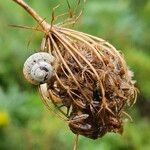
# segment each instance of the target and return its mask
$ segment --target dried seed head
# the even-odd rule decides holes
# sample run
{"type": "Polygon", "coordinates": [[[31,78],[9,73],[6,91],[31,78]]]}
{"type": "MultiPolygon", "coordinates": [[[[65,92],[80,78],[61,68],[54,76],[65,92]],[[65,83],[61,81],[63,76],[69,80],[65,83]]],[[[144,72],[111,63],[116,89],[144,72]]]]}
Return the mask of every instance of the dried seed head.
{"type": "Polygon", "coordinates": [[[54,66],[55,70],[53,79],[48,84],[48,90],[50,95],[50,99],[60,111],[68,117],[70,121],[69,126],[73,133],[83,135],[90,138],[95,139],[104,135],[108,132],[122,133],[123,129],[122,125],[123,113],[126,106],[129,106],[135,103],[136,95],[136,90],[134,86],[134,82],[132,79],[133,74],[128,68],[124,59],[122,55],[110,44],[102,39],[97,38],[87,34],[64,28],[53,27],[50,35],[46,36],[47,39],[44,46],[47,52],[52,53],[56,59],[54,66]],[[59,105],[65,106],[61,110],[59,105]],[[59,103],[56,103],[56,99],[59,99],[59,103]],[[83,118],[84,115],[89,117],[83,118]]]}

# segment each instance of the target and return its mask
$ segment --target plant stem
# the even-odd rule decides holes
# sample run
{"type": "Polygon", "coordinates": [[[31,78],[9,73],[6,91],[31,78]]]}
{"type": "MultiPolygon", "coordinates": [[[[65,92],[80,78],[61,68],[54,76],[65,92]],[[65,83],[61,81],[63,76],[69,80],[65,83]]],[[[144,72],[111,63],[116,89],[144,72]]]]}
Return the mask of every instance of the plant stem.
{"type": "Polygon", "coordinates": [[[21,7],[25,9],[25,11],[26,11],[35,19],[45,32],[48,32],[49,31],[51,26],[50,25],[50,24],[45,21],[42,17],[38,15],[36,11],[29,6],[26,2],[23,1],[25,0],[12,0],[15,2],[21,6],[21,7]]]}
{"type": "Polygon", "coordinates": [[[79,138],[79,137],[78,133],[75,138],[73,150],[77,150],[77,146],[79,138]]]}

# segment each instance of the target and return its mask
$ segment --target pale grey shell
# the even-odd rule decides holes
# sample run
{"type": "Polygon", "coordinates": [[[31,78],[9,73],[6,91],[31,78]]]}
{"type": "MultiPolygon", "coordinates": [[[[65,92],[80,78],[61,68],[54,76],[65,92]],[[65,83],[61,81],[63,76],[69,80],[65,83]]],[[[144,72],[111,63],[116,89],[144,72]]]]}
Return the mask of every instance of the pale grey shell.
{"type": "Polygon", "coordinates": [[[23,69],[23,73],[26,79],[31,83],[37,85],[48,82],[51,78],[53,74],[53,68],[51,64],[53,63],[55,59],[54,58],[51,54],[44,52],[39,52],[37,53],[36,53],[32,55],[25,61],[23,69]]]}

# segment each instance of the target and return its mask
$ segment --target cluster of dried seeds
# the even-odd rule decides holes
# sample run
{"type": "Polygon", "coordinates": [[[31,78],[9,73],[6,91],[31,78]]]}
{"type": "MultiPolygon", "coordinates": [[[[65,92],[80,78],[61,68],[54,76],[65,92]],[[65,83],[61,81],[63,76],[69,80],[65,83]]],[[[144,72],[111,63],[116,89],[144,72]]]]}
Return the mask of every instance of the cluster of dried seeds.
{"type": "Polygon", "coordinates": [[[94,139],[101,137],[108,132],[122,133],[123,129],[123,115],[125,107],[130,106],[135,102],[136,96],[136,90],[134,86],[135,82],[132,79],[133,74],[128,68],[126,64],[122,55],[111,45],[107,42],[103,40],[83,33],[68,29],[62,28],[58,28],[54,26],[49,35],[45,37],[44,44],[44,51],[51,53],[56,59],[54,65],[54,75],[50,81],[47,86],[49,93],[49,100],[51,100],[60,111],[63,114],[68,118],[69,122],[69,126],[73,133],[81,135],[94,139]]]}

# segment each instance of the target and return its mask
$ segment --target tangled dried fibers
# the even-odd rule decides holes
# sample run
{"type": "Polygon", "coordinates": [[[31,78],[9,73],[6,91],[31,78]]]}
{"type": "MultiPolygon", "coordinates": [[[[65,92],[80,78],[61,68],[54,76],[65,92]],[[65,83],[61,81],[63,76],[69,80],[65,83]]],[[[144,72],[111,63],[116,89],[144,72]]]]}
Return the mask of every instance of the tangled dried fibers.
{"type": "Polygon", "coordinates": [[[102,39],[97,38],[90,35],[64,28],[58,27],[53,27],[50,34],[45,36],[44,51],[49,52],[56,58],[54,65],[55,71],[53,78],[47,84],[47,89],[49,92],[49,98],[60,110],[59,106],[63,106],[61,110],[69,120],[69,126],[73,133],[83,135],[90,138],[95,139],[102,137],[105,133],[110,132],[122,133],[123,129],[122,124],[124,109],[128,106],[130,106],[135,103],[136,95],[137,93],[135,87],[134,88],[135,81],[132,80],[133,73],[129,70],[123,57],[114,47],[107,42],[102,39]],[[55,99],[59,99],[58,104],[55,99]],[[66,107],[65,112],[63,107],[66,107]]]}

